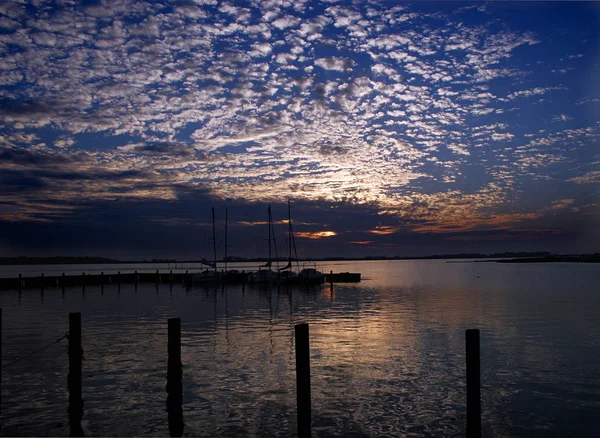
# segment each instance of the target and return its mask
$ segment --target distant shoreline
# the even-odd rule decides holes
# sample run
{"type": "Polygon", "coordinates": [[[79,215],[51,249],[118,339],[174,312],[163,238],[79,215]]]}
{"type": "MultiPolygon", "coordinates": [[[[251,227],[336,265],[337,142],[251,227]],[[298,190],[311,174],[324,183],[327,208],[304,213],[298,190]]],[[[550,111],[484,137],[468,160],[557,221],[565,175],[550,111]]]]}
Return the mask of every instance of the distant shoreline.
{"type": "MultiPolygon", "coordinates": [[[[485,254],[472,253],[404,257],[397,256],[393,257],[357,257],[353,258],[347,257],[307,258],[298,260],[304,262],[308,261],[323,262],[348,261],[383,261],[406,260],[442,260],[465,259],[484,259],[474,261],[505,263],[552,263],[557,262],[600,263],[600,253],[575,255],[559,255],[537,252],[535,253],[507,253],[485,254]],[[487,259],[502,259],[500,260],[485,260],[487,259]]],[[[130,261],[99,257],[0,257],[0,265],[42,265],[65,264],[152,264],[161,263],[166,264],[170,263],[175,264],[206,263],[207,259],[192,260],[158,259],[130,261]]],[[[251,258],[229,257],[226,261],[230,263],[242,263],[246,262],[255,263],[268,261],[264,258],[251,258]]],[[[276,261],[287,262],[287,259],[280,258],[276,261]]],[[[218,260],[218,263],[224,263],[226,260],[218,260]]]]}
{"type": "Polygon", "coordinates": [[[600,254],[590,254],[588,255],[573,256],[567,255],[555,255],[544,257],[521,258],[502,260],[497,260],[496,263],[554,263],[558,262],[569,263],[600,263],[600,254]]]}

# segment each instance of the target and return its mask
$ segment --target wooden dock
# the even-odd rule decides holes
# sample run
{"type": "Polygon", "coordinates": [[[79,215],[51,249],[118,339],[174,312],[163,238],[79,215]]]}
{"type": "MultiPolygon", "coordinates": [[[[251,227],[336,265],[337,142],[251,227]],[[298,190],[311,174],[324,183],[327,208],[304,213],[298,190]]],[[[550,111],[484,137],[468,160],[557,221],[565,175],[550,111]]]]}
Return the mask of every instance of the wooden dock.
{"type": "Polygon", "coordinates": [[[348,272],[336,273],[330,272],[329,274],[325,274],[325,283],[352,283],[361,281],[361,273],[352,273],[348,272]]]}
{"type": "MultiPolygon", "coordinates": [[[[175,273],[171,270],[162,272],[158,270],[154,272],[133,272],[104,274],[103,272],[90,274],[84,272],[74,275],[47,275],[42,274],[38,276],[24,277],[20,274],[15,278],[0,278],[0,289],[11,289],[15,290],[28,289],[40,289],[54,287],[63,287],[109,285],[148,283],[182,284],[189,285],[193,284],[193,273],[175,273]]],[[[361,282],[361,273],[331,273],[325,275],[325,283],[338,283],[361,282]]],[[[231,284],[247,284],[247,275],[237,275],[233,276],[226,275],[220,283],[231,284]]]]}
{"type": "Polygon", "coordinates": [[[24,289],[54,287],[89,286],[97,285],[151,283],[175,283],[186,284],[191,283],[191,274],[186,273],[158,272],[136,272],[130,273],[123,273],[111,274],[97,273],[91,274],[85,273],[74,275],[45,276],[44,274],[33,277],[23,277],[20,275],[16,278],[0,278],[0,289],[24,289]]]}

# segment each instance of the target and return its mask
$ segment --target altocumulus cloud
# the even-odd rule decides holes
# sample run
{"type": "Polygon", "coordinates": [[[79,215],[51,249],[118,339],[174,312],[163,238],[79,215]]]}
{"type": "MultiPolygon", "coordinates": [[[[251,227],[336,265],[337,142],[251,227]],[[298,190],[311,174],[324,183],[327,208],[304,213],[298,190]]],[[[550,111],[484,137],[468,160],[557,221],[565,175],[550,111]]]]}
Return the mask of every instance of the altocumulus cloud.
{"type": "MultiPolygon", "coordinates": [[[[35,206],[44,206],[44,220],[52,220],[52,212],[63,217],[73,211],[72,199],[108,200],[123,199],[176,200],[183,187],[200,190],[216,198],[255,202],[280,202],[290,197],[304,201],[367,205],[397,221],[385,229],[434,233],[503,228],[532,221],[558,209],[588,207],[598,188],[598,118],[598,95],[580,95],[573,85],[590,62],[593,44],[584,38],[594,33],[588,20],[576,29],[537,25],[534,32],[518,22],[497,26],[497,14],[508,15],[502,4],[483,8],[446,5],[438,11],[416,5],[394,6],[382,1],[344,5],[333,2],[199,1],[179,4],[137,1],[59,2],[41,0],[26,6],[20,1],[5,1],[0,8],[0,128],[2,132],[0,170],[15,187],[28,187],[20,196],[13,190],[4,193],[4,218],[39,219],[35,206]],[[569,43],[547,48],[563,37],[569,43]],[[566,206],[557,201],[566,198],[574,200],[566,206]]],[[[570,5],[575,16],[583,16],[582,5],[570,5]]]]}

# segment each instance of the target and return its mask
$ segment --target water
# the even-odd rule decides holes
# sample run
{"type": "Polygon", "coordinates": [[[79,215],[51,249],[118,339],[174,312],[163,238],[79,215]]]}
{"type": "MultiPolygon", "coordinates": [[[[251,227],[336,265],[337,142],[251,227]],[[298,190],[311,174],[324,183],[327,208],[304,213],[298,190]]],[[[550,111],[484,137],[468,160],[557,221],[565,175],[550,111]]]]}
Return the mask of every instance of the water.
{"type": "MultiPolygon", "coordinates": [[[[182,345],[185,436],[290,436],[296,432],[294,324],[306,321],[310,323],[314,436],[465,436],[464,329],[481,328],[483,436],[595,436],[600,422],[600,311],[598,265],[553,264],[446,263],[442,261],[381,261],[322,264],[324,270],[363,272],[363,283],[336,285],[331,293],[328,285],[307,290],[232,286],[223,289],[148,284],[115,286],[57,289],[0,292],[0,306],[4,309],[3,360],[4,365],[55,340],[68,330],[68,312],[82,311],[84,360],[83,390],[84,410],[83,425],[86,435],[150,436],[169,435],[165,409],[167,318],[182,318],[182,345]]],[[[2,435],[68,436],[66,340],[2,371],[2,435]]],[[[113,268],[101,265],[85,268],[109,271],[113,268]]]]}

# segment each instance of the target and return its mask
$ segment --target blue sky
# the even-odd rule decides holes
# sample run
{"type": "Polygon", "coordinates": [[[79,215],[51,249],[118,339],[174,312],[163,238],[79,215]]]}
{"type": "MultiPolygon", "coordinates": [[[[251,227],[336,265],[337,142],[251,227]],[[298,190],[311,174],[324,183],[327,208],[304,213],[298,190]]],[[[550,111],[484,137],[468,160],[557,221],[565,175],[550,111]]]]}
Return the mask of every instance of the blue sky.
{"type": "Polygon", "coordinates": [[[226,2],[207,0],[149,2],[145,1],[7,1],[0,4],[0,222],[0,250],[6,254],[99,254],[125,257],[145,255],[179,257],[206,256],[211,250],[207,240],[211,205],[231,208],[231,227],[239,255],[262,255],[266,203],[284,220],[286,199],[291,199],[304,255],[403,255],[436,252],[531,250],[577,252],[598,251],[600,95],[599,42],[600,6],[593,2],[404,2],[272,1],[226,2]]]}

